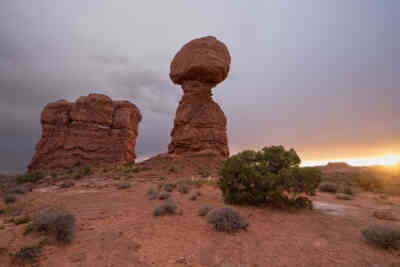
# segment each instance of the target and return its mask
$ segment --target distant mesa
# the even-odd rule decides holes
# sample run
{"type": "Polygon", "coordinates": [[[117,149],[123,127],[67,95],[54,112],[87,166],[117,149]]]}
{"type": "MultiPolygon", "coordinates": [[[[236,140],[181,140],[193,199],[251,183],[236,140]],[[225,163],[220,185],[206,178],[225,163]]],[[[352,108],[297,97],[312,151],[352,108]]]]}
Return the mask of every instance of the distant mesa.
{"type": "Polygon", "coordinates": [[[352,166],[345,162],[327,162],[329,163],[325,166],[328,168],[348,168],[352,167],[352,166]]]}
{"type": "Polygon", "coordinates": [[[168,153],[178,155],[198,153],[212,153],[224,157],[229,157],[229,152],[228,143],[226,130],[227,120],[221,108],[212,98],[212,89],[219,83],[226,79],[230,68],[231,59],[227,46],[212,36],[207,36],[199,39],[195,39],[184,45],[175,56],[170,67],[170,78],[176,84],[181,85],[184,93],[179,103],[174,122],[174,126],[171,135],[171,142],[168,148],[168,153]]]}
{"type": "Polygon", "coordinates": [[[128,101],[112,101],[108,96],[100,94],[90,94],[87,96],[82,96],[73,103],[63,100],[59,100],[46,105],[41,114],[42,137],[36,146],[36,152],[31,161],[28,167],[29,170],[38,169],[48,169],[66,167],[78,161],[83,163],[94,162],[107,162],[111,163],[121,161],[133,161],[136,157],[135,151],[136,139],[138,135],[138,125],[142,118],[140,111],[134,104],[128,101]]]}

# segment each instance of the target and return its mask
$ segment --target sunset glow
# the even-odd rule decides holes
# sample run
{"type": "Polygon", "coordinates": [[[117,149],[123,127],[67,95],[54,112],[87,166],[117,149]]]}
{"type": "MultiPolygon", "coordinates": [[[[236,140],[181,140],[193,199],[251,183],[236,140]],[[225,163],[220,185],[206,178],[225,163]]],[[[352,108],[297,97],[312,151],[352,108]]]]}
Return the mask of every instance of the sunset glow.
{"type": "Polygon", "coordinates": [[[325,165],[330,162],[344,162],[349,164],[353,166],[363,166],[380,165],[384,165],[388,166],[395,165],[400,162],[400,155],[396,154],[391,154],[387,155],[383,155],[371,157],[355,158],[347,158],[328,160],[324,160],[308,161],[302,162],[301,166],[318,166],[325,165]]]}

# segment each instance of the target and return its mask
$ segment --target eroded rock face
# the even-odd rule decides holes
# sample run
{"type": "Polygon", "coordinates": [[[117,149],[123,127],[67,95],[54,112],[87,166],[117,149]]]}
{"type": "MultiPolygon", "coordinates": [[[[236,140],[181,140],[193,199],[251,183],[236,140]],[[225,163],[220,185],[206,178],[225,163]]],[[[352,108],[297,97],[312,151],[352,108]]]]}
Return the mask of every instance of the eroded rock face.
{"type": "Polygon", "coordinates": [[[229,155],[228,143],[226,131],[227,120],[219,105],[212,100],[212,88],[225,79],[229,72],[231,59],[227,47],[221,42],[214,37],[209,36],[190,41],[176,54],[171,64],[170,77],[174,83],[181,85],[184,93],[177,110],[173,130],[171,134],[172,140],[168,148],[168,152],[174,154],[197,153],[213,153],[225,157],[229,155]]]}
{"type": "Polygon", "coordinates": [[[132,161],[136,158],[135,149],[136,139],[138,135],[138,125],[142,118],[140,111],[134,104],[128,101],[113,101],[107,96],[100,94],[89,94],[89,96],[82,96],[75,103],[71,103],[65,100],[60,100],[47,104],[41,114],[42,135],[41,139],[36,146],[36,152],[27,169],[43,169],[58,168],[70,165],[78,161],[83,163],[95,161],[100,162],[132,161]]]}

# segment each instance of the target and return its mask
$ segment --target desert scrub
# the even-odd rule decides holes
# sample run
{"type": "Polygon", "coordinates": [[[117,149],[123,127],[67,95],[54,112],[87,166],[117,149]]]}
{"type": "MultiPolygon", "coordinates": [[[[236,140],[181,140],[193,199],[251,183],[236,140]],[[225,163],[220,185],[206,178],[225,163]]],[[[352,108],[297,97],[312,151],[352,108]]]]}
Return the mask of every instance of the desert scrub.
{"type": "Polygon", "coordinates": [[[185,194],[187,194],[189,191],[189,186],[184,182],[182,182],[178,184],[178,189],[177,187],[178,192],[185,194]]]}
{"type": "Polygon", "coordinates": [[[319,189],[322,192],[336,193],[338,190],[339,186],[337,184],[329,182],[324,182],[320,184],[319,189]]]}
{"type": "Polygon", "coordinates": [[[168,192],[172,192],[176,186],[176,185],[172,183],[168,183],[164,185],[164,190],[168,192]]]}
{"type": "Polygon", "coordinates": [[[164,187],[165,183],[164,182],[160,182],[157,186],[158,189],[160,190],[164,187]]]}
{"type": "Polygon", "coordinates": [[[209,171],[205,169],[200,169],[198,172],[198,173],[201,177],[206,178],[210,176],[211,175],[209,171]]]}
{"type": "Polygon", "coordinates": [[[198,210],[198,215],[202,217],[206,216],[212,209],[212,206],[208,205],[202,205],[198,210]]]}
{"type": "Polygon", "coordinates": [[[122,183],[121,183],[117,185],[117,189],[121,190],[130,188],[131,186],[132,185],[128,182],[124,182],[122,183]]]}
{"type": "Polygon", "coordinates": [[[249,224],[247,219],[241,216],[237,211],[230,207],[224,207],[222,208],[218,208],[211,211],[207,214],[206,219],[207,223],[213,225],[216,230],[222,232],[226,232],[230,233],[235,232],[241,229],[246,230],[249,224]]]}
{"type": "Polygon", "coordinates": [[[5,194],[3,198],[4,202],[4,203],[9,204],[15,203],[17,201],[17,197],[15,195],[11,194],[6,194],[6,196],[5,194]]]}
{"type": "Polygon", "coordinates": [[[16,182],[20,184],[29,182],[34,183],[44,178],[44,174],[42,172],[38,171],[30,171],[32,172],[27,172],[26,174],[19,176],[16,178],[16,182]]]}
{"type": "Polygon", "coordinates": [[[80,168],[78,172],[75,176],[75,177],[73,178],[77,180],[82,178],[93,173],[90,167],[89,166],[85,166],[81,168],[80,168]]]}
{"type": "Polygon", "coordinates": [[[174,214],[177,208],[177,206],[173,199],[169,198],[169,199],[164,200],[161,204],[154,209],[153,214],[155,216],[162,216],[166,214],[174,214]]]}
{"type": "Polygon", "coordinates": [[[15,225],[18,225],[28,223],[30,221],[30,217],[27,215],[22,215],[24,216],[14,217],[13,221],[15,225]]]}
{"type": "Polygon", "coordinates": [[[159,193],[156,189],[152,188],[151,188],[149,189],[148,189],[147,193],[146,193],[150,200],[153,200],[158,198],[159,194],[159,193]]]}
{"type": "Polygon", "coordinates": [[[64,210],[53,208],[47,208],[39,211],[34,215],[31,223],[26,230],[25,233],[28,233],[32,231],[45,233],[51,235],[55,237],[57,241],[64,242],[71,242],[74,236],[75,226],[75,215],[72,213],[64,210]]]}
{"type": "Polygon", "coordinates": [[[229,204],[260,205],[268,205],[278,208],[312,208],[312,202],[304,195],[313,195],[318,187],[321,180],[321,172],[318,168],[306,167],[299,168],[300,159],[294,149],[287,150],[282,146],[272,146],[270,147],[265,147],[260,151],[254,151],[248,150],[232,156],[227,159],[220,171],[220,178],[218,181],[218,185],[223,195],[225,202],[229,204]]]}
{"type": "Polygon", "coordinates": [[[42,247],[40,244],[36,246],[25,246],[19,249],[13,256],[12,263],[16,263],[31,262],[35,260],[39,257],[41,252],[42,247]]]}
{"type": "Polygon", "coordinates": [[[196,195],[192,195],[189,199],[193,201],[197,200],[197,195],[195,194],[196,195]]]}
{"type": "Polygon", "coordinates": [[[391,248],[396,249],[400,249],[400,229],[396,228],[386,225],[382,225],[372,224],[366,228],[361,230],[362,235],[368,243],[387,249],[391,248]]]}
{"type": "Polygon", "coordinates": [[[8,188],[7,188],[6,192],[8,193],[15,194],[24,194],[32,191],[33,187],[31,184],[25,184],[21,185],[18,185],[12,186],[8,188]]]}
{"type": "Polygon", "coordinates": [[[162,192],[164,193],[160,193],[158,196],[159,201],[160,200],[164,200],[170,198],[170,194],[165,192],[162,192]]]}

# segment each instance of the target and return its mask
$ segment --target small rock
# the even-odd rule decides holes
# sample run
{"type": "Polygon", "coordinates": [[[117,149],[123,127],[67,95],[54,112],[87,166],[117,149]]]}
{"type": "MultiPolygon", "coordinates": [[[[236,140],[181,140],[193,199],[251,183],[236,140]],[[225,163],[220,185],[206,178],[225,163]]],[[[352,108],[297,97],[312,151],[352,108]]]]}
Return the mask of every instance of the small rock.
{"type": "Polygon", "coordinates": [[[7,205],[2,201],[0,201],[0,213],[2,213],[6,211],[7,207],[7,205]]]}
{"type": "Polygon", "coordinates": [[[336,196],[337,199],[346,200],[352,200],[353,198],[352,196],[347,194],[341,193],[337,193],[336,196]]]}
{"type": "Polygon", "coordinates": [[[187,263],[185,257],[181,257],[175,261],[177,262],[175,263],[186,264],[187,263]]]}
{"type": "Polygon", "coordinates": [[[377,219],[386,220],[398,221],[400,220],[399,216],[398,218],[393,211],[394,210],[388,209],[378,209],[373,212],[373,216],[377,218],[377,219]]]}
{"type": "Polygon", "coordinates": [[[65,181],[67,182],[63,182],[60,186],[60,188],[68,188],[74,186],[74,182],[70,181],[65,181]]]}

